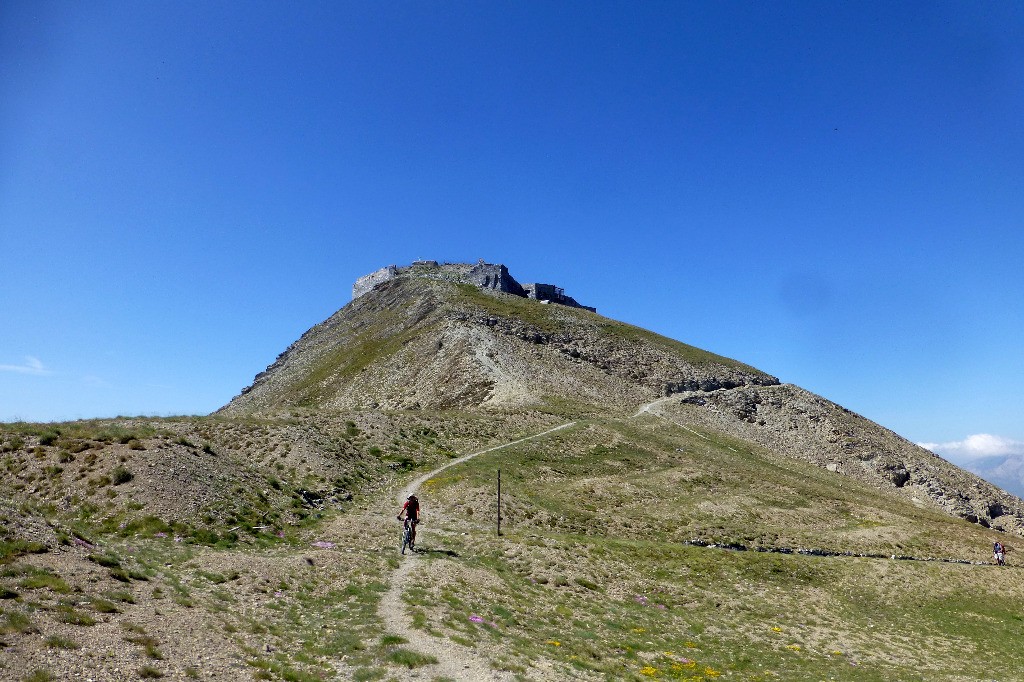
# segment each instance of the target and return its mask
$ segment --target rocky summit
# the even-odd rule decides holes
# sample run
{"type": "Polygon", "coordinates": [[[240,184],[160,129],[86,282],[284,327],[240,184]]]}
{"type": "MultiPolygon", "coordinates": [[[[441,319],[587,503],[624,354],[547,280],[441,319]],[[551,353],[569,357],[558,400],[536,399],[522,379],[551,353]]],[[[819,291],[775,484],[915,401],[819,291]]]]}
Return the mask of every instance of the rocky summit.
{"type": "Polygon", "coordinates": [[[422,409],[498,409],[572,404],[577,410],[621,412],[660,397],[679,396],[663,403],[694,422],[886,489],[920,503],[935,505],[970,522],[1019,534],[1024,528],[1024,506],[1019,499],[887,430],[831,402],[749,366],[599,315],[577,305],[548,305],[527,297],[503,264],[440,264],[423,261],[401,270],[394,265],[360,279],[354,287],[355,301],[308,331],[221,411],[222,415],[272,413],[288,408],[417,410],[422,409]]]}
{"type": "Polygon", "coordinates": [[[1024,645],[1018,626],[1024,598],[1016,545],[1024,531],[1023,502],[845,408],[743,363],[602,316],[553,283],[521,282],[502,264],[418,262],[375,270],[354,282],[351,302],[298,338],[228,404],[208,417],[98,419],[59,424],[2,423],[0,434],[0,680],[266,679],[271,680],[955,680],[1024,679],[1024,645]],[[398,511],[414,493],[423,507],[415,545],[402,547],[398,511]],[[998,540],[1007,550],[1005,567],[993,566],[991,549],[998,540]]]}

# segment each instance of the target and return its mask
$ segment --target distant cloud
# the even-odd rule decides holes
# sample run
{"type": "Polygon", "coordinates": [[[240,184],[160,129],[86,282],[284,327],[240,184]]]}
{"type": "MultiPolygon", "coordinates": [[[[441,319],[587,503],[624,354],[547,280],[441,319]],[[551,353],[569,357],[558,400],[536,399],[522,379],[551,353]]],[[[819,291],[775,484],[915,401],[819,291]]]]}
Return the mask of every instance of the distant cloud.
{"type": "Polygon", "coordinates": [[[18,365],[0,364],[0,371],[12,372],[39,376],[53,374],[39,359],[32,356],[26,356],[24,359],[24,364],[18,365]]]}
{"type": "Polygon", "coordinates": [[[1024,499],[1024,442],[1000,436],[988,434],[974,434],[963,440],[943,443],[917,443],[925,448],[1015,495],[1024,499]]]}
{"type": "Polygon", "coordinates": [[[991,434],[975,434],[967,437],[963,440],[943,443],[919,443],[917,444],[953,462],[967,462],[996,457],[1011,457],[1015,456],[1024,457],[1024,441],[1019,441],[991,434]]]}

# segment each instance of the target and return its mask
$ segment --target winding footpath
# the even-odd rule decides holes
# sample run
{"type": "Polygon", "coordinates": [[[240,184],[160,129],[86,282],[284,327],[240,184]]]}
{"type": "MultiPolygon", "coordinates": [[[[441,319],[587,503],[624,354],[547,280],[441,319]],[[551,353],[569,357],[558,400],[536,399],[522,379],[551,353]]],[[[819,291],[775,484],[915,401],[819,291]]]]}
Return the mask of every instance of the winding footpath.
{"type": "MultiPolygon", "coordinates": [[[[474,650],[442,638],[432,636],[421,630],[413,628],[402,597],[406,580],[420,565],[423,559],[413,552],[403,556],[400,565],[392,574],[388,590],[383,596],[378,608],[379,615],[388,631],[405,639],[417,652],[435,657],[438,662],[421,669],[432,677],[443,677],[459,680],[505,682],[514,678],[510,674],[493,670],[474,650]]],[[[396,501],[400,506],[409,495],[415,494],[424,483],[449,468],[456,466],[481,455],[545,436],[574,425],[575,421],[562,424],[546,431],[488,448],[457,458],[415,479],[398,493],[396,501]]]]}
{"type": "MultiPolygon", "coordinates": [[[[388,632],[403,637],[416,652],[435,657],[438,662],[409,673],[409,678],[422,679],[448,678],[454,680],[471,680],[475,682],[511,682],[514,678],[510,673],[493,670],[485,657],[474,649],[456,643],[442,637],[433,636],[422,630],[413,628],[403,597],[404,587],[410,575],[419,568],[425,559],[414,552],[403,556],[400,565],[392,574],[387,592],[383,596],[378,607],[378,613],[388,632]]],[[[545,436],[574,425],[577,421],[571,421],[539,433],[477,451],[457,458],[413,480],[397,494],[395,500],[399,507],[409,495],[415,494],[424,483],[444,471],[481,455],[545,436]]],[[[646,414],[668,421],[707,441],[706,436],[665,416],[657,407],[679,397],[674,395],[657,399],[642,406],[629,418],[634,419],[646,414]]],[[[869,558],[887,558],[882,556],[847,554],[800,548],[758,548],[757,551],[824,556],[859,556],[869,558]]],[[[737,545],[714,545],[695,540],[683,544],[743,552],[749,548],[737,545]]],[[[963,560],[937,558],[922,558],[893,555],[891,559],[961,563],[977,563],[963,560]]]]}

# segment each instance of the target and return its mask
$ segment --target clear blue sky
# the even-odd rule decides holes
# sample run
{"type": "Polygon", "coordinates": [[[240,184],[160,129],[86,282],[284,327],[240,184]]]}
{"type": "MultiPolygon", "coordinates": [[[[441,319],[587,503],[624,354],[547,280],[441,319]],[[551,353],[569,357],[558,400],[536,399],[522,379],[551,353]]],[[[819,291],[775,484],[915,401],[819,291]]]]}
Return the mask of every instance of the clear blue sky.
{"type": "Polygon", "coordinates": [[[1017,2],[272,2],[50,2],[5,0],[0,12],[0,419],[48,420],[124,414],[206,413],[224,404],[304,331],[349,301],[351,280],[380,266],[423,258],[503,262],[520,281],[551,281],[605,314],[741,360],[823,395],[916,441],[962,445],[970,434],[989,434],[1024,451],[1021,393],[1024,379],[1024,4],[1017,2]]]}

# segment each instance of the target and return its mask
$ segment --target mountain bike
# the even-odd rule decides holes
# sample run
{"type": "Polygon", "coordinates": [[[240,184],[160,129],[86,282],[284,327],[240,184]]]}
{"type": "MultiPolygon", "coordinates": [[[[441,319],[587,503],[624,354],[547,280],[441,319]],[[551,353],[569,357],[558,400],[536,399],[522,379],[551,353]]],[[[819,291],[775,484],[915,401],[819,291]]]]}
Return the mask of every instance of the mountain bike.
{"type": "Polygon", "coordinates": [[[401,553],[404,554],[407,546],[411,551],[415,551],[415,547],[416,529],[417,521],[406,518],[404,522],[401,545],[401,553]]]}

